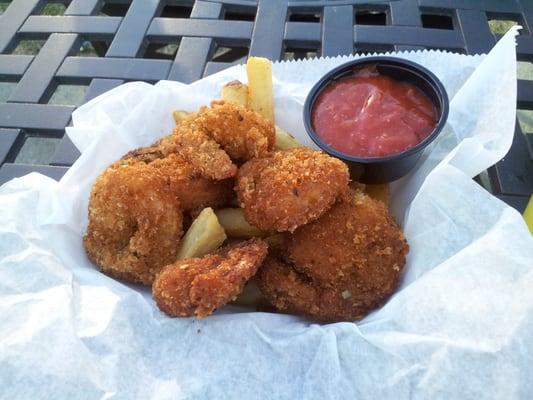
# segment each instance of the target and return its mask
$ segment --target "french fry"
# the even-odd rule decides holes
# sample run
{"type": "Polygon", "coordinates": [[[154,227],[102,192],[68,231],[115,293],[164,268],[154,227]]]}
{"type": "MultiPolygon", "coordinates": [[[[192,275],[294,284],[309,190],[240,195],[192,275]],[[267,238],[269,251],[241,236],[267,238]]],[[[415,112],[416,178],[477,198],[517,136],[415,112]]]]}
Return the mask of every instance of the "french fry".
{"type": "Polygon", "coordinates": [[[259,288],[253,279],[248,281],[245,286],[242,292],[238,296],[233,303],[237,305],[246,306],[256,306],[264,301],[264,298],[259,288]]]}
{"type": "Polygon", "coordinates": [[[248,87],[244,84],[237,80],[229,82],[222,87],[221,94],[222,99],[231,103],[245,107],[247,106],[248,98],[248,87]]]}
{"type": "Polygon", "coordinates": [[[178,125],[191,113],[181,110],[177,110],[172,113],[172,114],[175,121],[176,125],[178,125]]]}
{"type": "Polygon", "coordinates": [[[365,190],[366,192],[371,198],[382,201],[388,208],[389,206],[390,188],[390,184],[378,184],[374,185],[366,185],[365,190]]]}
{"type": "Polygon", "coordinates": [[[241,238],[261,237],[265,236],[265,232],[262,231],[248,223],[245,218],[243,210],[239,208],[226,208],[224,209],[220,209],[216,211],[216,215],[220,224],[223,228],[228,236],[232,237],[241,238]]]}
{"type": "MultiPolygon", "coordinates": [[[[221,98],[226,101],[242,106],[251,108],[270,120],[274,122],[273,106],[271,62],[265,58],[251,57],[248,61],[247,66],[247,70],[249,85],[253,86],[253,89],[237,80],[229,82],[222,87],[221,94],[221,98]]],[[[301,146],[294,137],[287,132],[275,125],[276,136],[275,141],[275,149],[280,150],[285,150],[301,146]]]]}
{"type": "Polygon", "coordinates": [[[290,134],[277,126],[275,126],[275,144],[274,146],[276,150],[286,150],[298,147],[302,147],[302,145],[290,134]]]}
{"type": "Polygon", "coordinates": [[[227,237],[223,227],[220,224],[212,208],[204,208],[193,222],[182,240],[182,244],[178,254],[178,259],[182,259],[192,257],[200,257],[218,248],[225,241],[227,237]]]}
{"type": "Polygon", "coordinates": [[[248,107],[257,112],[270,121],[275,122],[274,115],[273,97],[272,76],[272,66],[270,60],[260,57],[250,57],[247,62],[248,92],[248,107]]]}
{"type": "Polygon", "coordinates": [[[265,240],[268,244],[270,250],[282,250],[284,246],[286,238],[286,236],[282,233],[278,233],[272,235],[265,238],[265,240]]]}

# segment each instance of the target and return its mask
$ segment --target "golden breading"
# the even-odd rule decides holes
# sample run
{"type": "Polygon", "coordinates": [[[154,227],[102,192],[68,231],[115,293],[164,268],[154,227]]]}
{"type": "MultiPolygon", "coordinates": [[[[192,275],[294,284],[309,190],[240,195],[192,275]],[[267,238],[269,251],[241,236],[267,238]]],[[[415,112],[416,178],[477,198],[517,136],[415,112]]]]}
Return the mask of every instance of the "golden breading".
{"type": "Polygon", "coordinates": [[[369,289],[383,289],[388,292],[392,281],[395,281],[405,263],[405,258],[408,248],[403,234],[382,202],[371,198],[363,192],[350,190],[342,199],[317,221],[301,227],[287,239],[287,259],[294,264],[294,268],[312,278],[314,282],[318,282],[323,285],[337,284],[339,281],[355,279],[363,286],[369,289]]]}
{"type": "Polygon", "coordinates": [[[327,288],[311,283],[305,275],[299,273],[291,266],[278,259],[268,257],[258,273],[257,283],[265,299],[279,311],[306,316],[314,320],[324,323],[346,321],[354,321],[362,319],[372,310],[380,306],[387,298],[377,296],[371,292],[361,290],[355,281],[347,282],[333,288],[327,288]]]}
{"type": "Polygon", "coordinates": [[[237,177],[236,190],[240,206],[244,209],[246,221],[264,231],[293,231],[301,225],[314,221],[330,208],[337,198],[348,189],[349,175],[348,168],[343,162],[324,153],[306,148],[297,148],[273,153],[270,157],[248,161],[240,169],[237,177]]]}
{"type": "Polygon", "coordinates": [[[153,298],[160,309],[170,316],[195,316],[202,318],[210,314],[219,307],[235,299],[243,289],[246,282],[254,275],[266,256],[268,248],[267,242],[257,239],[252,239],[248,241],[225,247],[213,254],[198,258],[190,258],[178,261],[165,267],[158,275],[155,280],[152,289],[153,298]]]}
{"type": "Polygon", "coordinates": [[[166,179],[154,169],[141,162],[124,162],[120,161],[108,167],[97,179],[92,189],[89,201],[89,224],[83,240],[88,257],[105,273],[114,277],[147,285],[151,284],[157,272],[166,265],[175,261],[182,233],[182,213],[178,198],[171,190],[166,179]]]}
{"type": "Polygon", "coordinates": [[[275,137],[274,125],[260,115],[243,107],[223,101],[212,102],[211,108],[203,106],[199,111],[188,116],[175,129],[173,133],[173,139],[180,153],[205,176],[215,179],[225,179],[235,175],[237,168],[233,162],[241,163],[250,159],[267,155],[274,145],[275,137]]]}
{"type": "Polygon", "coordinates": [[[240,164],[253,158],[265,157],[273,147],[275,142],[275,129],[273,123],[252,110],[232,103],[219,100],[211,102],[211,108],[207,107],[202,107],[194,120],[194,124],[208,133],[210,137],[218,143],[223,148],[233,161],[240,164]]]}
{"type": "Polygon", "coordinates": [[[200,210],[206,207],[218,208],[228,206],[234,197],[233,187],[234,183],[234,179],[216,180],[202,177],[187,161],[177,154],[172,154],[164,158],[156,160],[149,165],[159,170],[161,174],[168,177],[171,189],[178,197],[183,210],[187,212],[191,211],[200,210]]]}
{"type": "Polygon", "coordinates": [[[316,221],[300,228],[292,235],[288,235],[286,261],[272,258],[266,261],[258,276],[258,285],[266,299],[279,310],[305,315],[322,322],[349,321],[360,319],[384,302],[393,293],[399,282],[402,270],[405,264],[408,247],[403,234],[389,214],[382,202],[372,199],[361,191],[350,191],[324,215],[316,221]]]}
{"type": "Polygon", "coordinates": [[[173,139],[177,146],[179,153],[198,170],[204,176],[217,180],[221,180],[233,177],[237,171],[237,167],[232,161],[227,153],[214,140],[210,139],[206,133],[191,126],[184,122],[175,128],[173,134],[173,139]]]}
{"type": "Polygon", "coordinates": [[[183,211],[196,213],[197,211],[207,207],[219,208],[230,205],[234,197],[233,186],[233,179],[215,180],[203,177],[196,169],[179,154],[170,152],[162,146],[163,141],[160,141],[152,146],[137,149],[126,154],[122,159],[123,161],[136,160],[144,162],[157,170],[163,176],[167,178],[172,191],[177,194],[183,211]]]}

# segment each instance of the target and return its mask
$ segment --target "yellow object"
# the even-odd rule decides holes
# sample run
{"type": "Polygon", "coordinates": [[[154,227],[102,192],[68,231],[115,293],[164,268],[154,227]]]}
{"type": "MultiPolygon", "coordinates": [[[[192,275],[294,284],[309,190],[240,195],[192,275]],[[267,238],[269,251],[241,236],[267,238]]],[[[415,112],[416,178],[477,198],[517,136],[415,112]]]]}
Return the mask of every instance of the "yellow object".
{"type": "Polygon", "coordinates": [[[272,65],[269,59],[258,57],[250,57],[247,62],[248,92],[248,106],[253,110],[257,112],[270,121],[275,122],[274,116],[273,97],[272,72],[272,65]]]}
{"type": "Polygon", "coordinates": [[[244,84],[237,80],[229,82],[222,87],[221,94],[221,98],[226,101],[231,103],[245,107],[247,106],[248,98],[248,87],[244,84]]]}
{"type": "Polygon", "coordinates": [[[172,113],[172,114],[175,121],[176,125],[179,125],[182,121],[182,120],[186,118],[190,113],[181,110],[177,110],[172,113]]]}
{"type": "Polygon", "coordinates": [[[533,235],[533,196],[532,194],[524,212],[523,216],[530,231],[533,235]]]}
{"type": "Polygon", "coordinates": [[[220,224],[224,229],[228,236],[238,238],[248,238],[265,236],[265,233],[253,226],[246,221],[243,210],[239,208],[227,208],[225,209],[220,209],[216,211],[216,215],[220,224]]]}
{"type": "Polygon", "coordinates": [[[178,259],[194,257],[200,257],[209,253],[221,246],[227,237],[223,228],[219,223],[217,217],[212,208],[204,208],[198,216],[193,222],[184,237],[182,243],[181,247],[178,253],[178,259]]]}
{"type": "Polygon", "coordinates": [[[294,137],[284,130],[275,125],[275,150],[287,150],[292,148],[303,147],[294,137]]]}

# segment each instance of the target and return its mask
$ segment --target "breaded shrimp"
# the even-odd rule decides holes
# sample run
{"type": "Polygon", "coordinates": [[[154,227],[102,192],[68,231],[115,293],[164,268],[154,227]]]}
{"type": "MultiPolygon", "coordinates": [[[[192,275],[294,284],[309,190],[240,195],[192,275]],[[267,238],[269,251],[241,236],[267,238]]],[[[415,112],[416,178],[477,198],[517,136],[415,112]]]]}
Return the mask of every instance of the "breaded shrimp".
{"type": "Polygon", "coordinates": [[[157,272],[166,265],[175,261],[182,233],[182,210],[177,196],[170,188],[166,179],[154,169],[141,162],[123,162],[119,161],[106,169],[97,179],[92,189],[89,201],[89,224],[83,240],[88,257],[106,274],[118,278],[147,285],[151,284],[157,272]]]}
{"type": "Polygon", "coordinates": [[[325,322],[362,319],[369,312],[382,304],[394,291],[398,284],[405,263],[408,246],[403,234],[389,214],[381,201],[374,200],[359,191],[350,191],[324,215],[316,221],[300,228],[288,238],[288,249],[284,260],[272,258],[265,262],[258,275],[258,285],[266,299],[279,310],[305,315],[317,320],[325,322]]]}
{"type": "Polygon", "coordinates": [[[194,124],[204,131],[224,149],[233,161],[240,163],[247,161],[253,158],[265,157],[275,144],[275,129],[273,124],[258,113],[254,111],[235,104],[219,100],[211,102],[211,108],[206,107],[202,107],[194,120],[194,124]]]}
{"type": "Polygon", "coordinates": [[[356,280],[370,289],[383,289],[389,292],[391,283],[396,280],[404,264],[408,248],[402,232],[382,202],[373,199],[361,191],[350,190],[329,211],[316,221],[299,228],[287,239],[287,256],[289,261],[294,264],[294,268],[325,286],[334,285],[341,281],[356,280]]]}
{"type": "Polygon", "coordinates": [[[314,221],[330,208],[338,197],[347,191],[349,179],[348,167],[341,161],[322,152],[306,148],[297,148],[276,152],[266,158],[250,160],[240,168],[237,178],[236,190],[240,206],[244,209],[245,217],[249,223],[265,231],[293,231],[299,226],[314,221]]]}
{"type": "Polygon", "coordinates": [[[187,117],[174,130],[173,137],[180,153],[206,176],[216,179],[224,179],[235,175],[237,168],[234,163],[239,164],[253,158],[266,156],[273,146],[275,139],[275,131],[272,123],[253,111],[234,104],[222,101],[213,101],[210,108],[205,107],[187,117]]]}
{"type": "Polygon", "coordinates": [[[178,196],[183,211],[188,213],[197,211],[207,207],[220,208],[229,205],[234,197],[233,186],[233,179],[215,180],[201,176],[200,172],[198,171],[178,153],[171,153],[169,147],[165,148],[164,140],[149,147],[141,148],[132,151],[127,154],[121,159],[125,161],[132,160],[137,160],[145,163],[156,170],[164,177],[168,180],[171,190],[178,196]]]}
{"type": "Polygon", "coordinates": [[[215,180],[221,180],[230,178],[235,176],[238,167],[233,163],[228,154],[222,149],[220,145],[210,138],[205,132],[196,129],[196,127],[183,123],[176,127],[173,133],[173,137],[180,154],[198,170],[202,175],[215,180]]]}
{"type": "Polygon", "coordinates": [[[331,288],[327,288],[310,282],[307,276],[299,273],[290,265],[280,260],[268,257],[265,261],[257,276],[258,285],[265,299],[280,311],[305,316],[320,322],[332,322],[360,320],[372,310],[378,307],[385,301],[387,297],[379,297],[369,291],[359,288],[356,281],[347,282],[331,288]]]}
{"type": "Polygon", "coordinates": [[[195,316],[202,318],[210,314],[219,307],[235,299],[243,289],[245,284],[256,272],[267,254],[268,246],[264,241],[257,239],[252,239],[248,241],[224,247],[215,253],[201,258],[192,258],[181,260],[167,266],[159,273],[154,282],[152,289],[153,298],[160,309],[170,316],[195,316]]]}

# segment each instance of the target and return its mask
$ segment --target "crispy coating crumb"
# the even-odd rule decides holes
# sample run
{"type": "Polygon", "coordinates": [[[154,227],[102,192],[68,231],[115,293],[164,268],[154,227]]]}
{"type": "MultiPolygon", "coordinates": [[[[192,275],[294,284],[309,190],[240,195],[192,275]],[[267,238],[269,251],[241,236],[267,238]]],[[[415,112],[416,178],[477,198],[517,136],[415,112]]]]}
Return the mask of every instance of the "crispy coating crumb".
{"type": "Polygon", "coordinates": [[[300,228],[288,238],[286,261],[270,258],[265,262],[258,275],[258,284],[264,296],[273,306],[282,311],[306,315],[321,322],[348,321],[361,319],[371,311],[382,304],[393,292],[397,286],[405,263],[408,246],[403,234],[387,211],[382,202],[372,199],[362,192],[349,191],[333,208],[315,222],[300,228]]]}
{"type": "Polygon", "coordinates": [[[217,180],[227,179],[235,176],[238,167],[233,163],[229,156],[221,147],[204,132],[196,129],[188,125],[185,121],[174,129],[174,138],[180,153],[197,169],[201,172],[202,175],[217,180]]]}
{"type": "Polygon", "coordinates": [[[151,165],[158,170],[164,175],[168,177],[171,189],[176,193],[182,206],[183,210],[188,212],[202,209],[206,207],[218,208],[230,205],[234,196],[233,186],[234,184],[234,179],[215,180],[203,177],[184,159],[180,156],[176,154],[172,154],[164,158],[154,161],[151,165]]]}
{"type": "Polygon", "coordinates": [[[159,273],[154,282],[152,289],[153,298],[160,309],[170,316],[195,316],[202,318],[210,314],[219,307],[235,299],[243,289],[246,282],[254,275],[266,256],[268,248],[267,243],[259,239],[252,239],[248,241],[224,247],[215,253],[201,258],[192,258],[181,260],[167,266],[159,273]]]}
{"type": "Polygon", "coordinates": [[[218,143],[228,154],[233,161],[240,163],[247,161],[253,158],[257,158],[266,156],[275,144],[275,132],[274,125],[258,113],[241,106],[220,100],[211,102],[211,108],[206,107],[202,107],[194,121],[195,124],[208,132],[210,137],[218,143]]]}
{"type": "Polygon", "coordinates": [[[357,286],[355,282],[349,282],[334,288],[326,288],[310,283],[306,276],[297,272],[292,266],[280,260],[273,258],[266,259],[258,274],[258,285],[265,298],[279,311],[306,316],[317,321],[327,323],[332,322],[360,320],[371,310],[382,304],[383,300],[376,297],[369,293],[362,292],[357,286]]]}
{"type": "Polygon", "coordinates": [[[143,163],[131,161],[126,163],[117,162],[106,169],[97,179],[92,189],[89,201],[89,224],[84,239],[84,245],[88,256],[104,273],[117,278],[147,285],[151,284],[157,272],[163,267],[176,259],[177,251],[182,234],[182,213],[178,198],[171,190],[166,180],[154,169],[143,163]]]}
{"type": "Polygon", "coordinates": [[[150,146],[138,148],[130,151],[123,156],[119,161],[125,162],[134,161],[143,162],[141,163],[149,164],[154,161],[163,158],[169,154],[174,153],[176,149],[169,148],[170,144],[171,137],[168,136],[161,139],[150,146]],[[166,142],[169,145],[165,145],[166,142]]]}
{"type": "Polygon", "coordinates": [[[180,153],[206,176],[216,179],[224,179],[236,175],[237,167],[233,162],[241,163],[250,159],[267,155],[274,145],[275,137],[275,132],[273,124],[258,114],[241,106],[222,101],[214,101],[210,107],[203,107],[196,113],[192,114],[182,121],[180,125],[176,127],[173,133],[173,138],[180,153]]]}
{"type": "Polygon", "coordinates": [[[287,251],[288,259],[298,271],[312,277],[314,281],[326,285],[335,284],[340,281],[356,280],[363,286],[373,289],[383,288],[387,292],[391,283],[391,275],[398,275],[405,262],[408,247],[402,232],[382,202],[373,199],[361,191],[350,190],[342,199],[317,221],[301,227],[288,238],[287,251]]]}
{"type": "Polygon", "coordinates": [[[161,141],[151,146],[134,150],[126,154],[121,160],[124,162],[135,160],[143,162],[154,168],[163,176],[168,180],[171,189],[179,198],[182,209],[186,212],[195,212],[206,207],[218,208],[230,205],[234,197],[233,186],[233,179],[215,180],[204,177],[188,162],[180,154],[170,152],[169,148],[164,149],[164,142],[161,141]]]}
{"type": "Polygon", "coordinates": [[[347,166],[341,161],[321,152],[306,148],[297,148],[273,153],[270,157],[248,161],[240,168],[237,178],[236,191],[240,205],[244,210],[247,221],[260,229],[267,231],[293,231],[299,226],[314,221],[330,208],[337,198],[348,190],[349,174],[347,166]]]}

